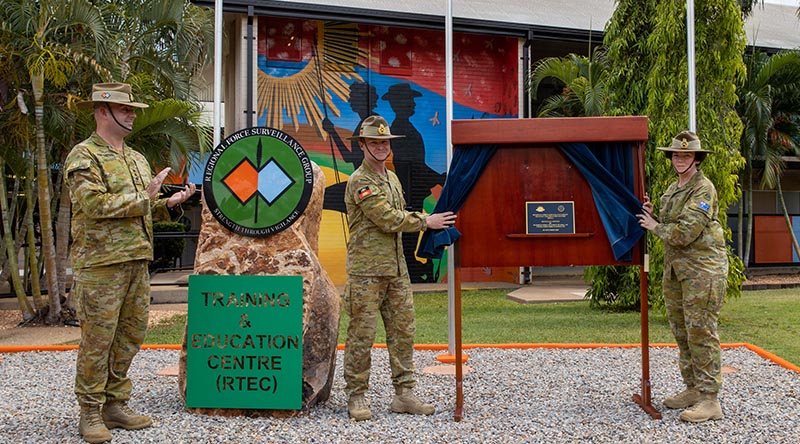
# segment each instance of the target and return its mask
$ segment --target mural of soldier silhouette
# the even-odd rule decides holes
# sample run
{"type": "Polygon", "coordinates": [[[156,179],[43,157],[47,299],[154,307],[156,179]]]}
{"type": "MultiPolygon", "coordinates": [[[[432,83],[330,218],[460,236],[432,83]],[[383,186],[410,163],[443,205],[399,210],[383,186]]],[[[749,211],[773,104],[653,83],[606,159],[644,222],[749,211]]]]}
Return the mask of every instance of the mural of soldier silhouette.
{"type": "MultiPolygon", "coordinates": [[[[365,118],[373,114],[378,100],[378,96],[375,87],[366,82],[356,81],[350,85],[349,102],[351,109],[361,117],[353,132],[354,137],[365,118]]],[[[341,155],[343,160],[353,165],[353,170],[357,169],[362,163],[364,156],[355,139],[349,143],[344,142],[335,129],[334,123],[326,117],[322,122],[323,128],[328,134],[341,155]]],[[[344,201],[344,193],[346,185],[346,180],[326,187],[323,206],[324,209],[346,213],[344,201]]]]}
{"type": "MultiPolygon", "coordinates": [[[[410,117],[415,114],[415,98],[423,95],[419,92],[412,89],[409,83],[398,83],[390,86],[387,92],[381,98],[388,102],[395,114],[395,118],[390,125],[391,133],[406,136],[401,139],[392,140],[393,161],[395,171],[402,185],[408,211],[423,211],[423,201],[431,194],[431,188],[438,184],[443,185],[446,178],[444,174],[436,172],[427,165],[425,146],[422,136],[412,123],[410,117]]],[[[416,260],[415,255],[418,236],[403,236],[404,252],[409,272],[412,282],[436,282],[432,261],[422,262],[416,260]]]]}

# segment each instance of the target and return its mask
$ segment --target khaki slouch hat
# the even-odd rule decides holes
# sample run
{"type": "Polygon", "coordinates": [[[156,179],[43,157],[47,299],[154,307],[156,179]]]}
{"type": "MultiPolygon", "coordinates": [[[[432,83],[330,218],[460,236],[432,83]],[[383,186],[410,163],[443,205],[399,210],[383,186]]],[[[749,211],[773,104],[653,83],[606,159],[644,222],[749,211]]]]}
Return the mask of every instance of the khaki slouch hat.
{"type": "Polygon", "coordinates": [[[388,124],[384,118],[378,115],[373,115],[365,118],[359,130],[359,135],[348,137],[349,140],[354,140],[363,138],[384,139],[393,139],[406,137],[401,135],[392,135],[388,124]]]}
{"type": "Polygon", "coordinates": [[[706,153],[710,153],[712,152],[701,148],[701,143],[699,137],[694,133],[690,131],[684,131],[673,137],[670,147],[657,147],[658,150],[670,152],[685,152],[706,153]]]}
{"type": "Polygon", "coordinates": [[[97,83],[92,86],[92,91],[90,100],[82,101],[77,103],[77,107],[83,109],[92,107],[96,103],[113,103],[130,106],[138,108],[149,108],[147,104],[134,101],[130,85],[123,83],[97,83]]]}

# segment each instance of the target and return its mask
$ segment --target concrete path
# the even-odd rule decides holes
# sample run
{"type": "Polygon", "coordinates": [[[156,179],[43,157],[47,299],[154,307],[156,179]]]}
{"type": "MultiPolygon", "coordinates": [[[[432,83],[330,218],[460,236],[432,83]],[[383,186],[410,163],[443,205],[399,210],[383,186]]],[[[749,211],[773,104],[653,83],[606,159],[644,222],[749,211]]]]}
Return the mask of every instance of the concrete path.
{"type": "Polygon", "coordinates": [[[524,304],[536,303],[567,302],[582,301],[589,287],[581,277],[573,277],[534,277],[531,284],[523,286],[509,293],[506,298],[524,304]]]}

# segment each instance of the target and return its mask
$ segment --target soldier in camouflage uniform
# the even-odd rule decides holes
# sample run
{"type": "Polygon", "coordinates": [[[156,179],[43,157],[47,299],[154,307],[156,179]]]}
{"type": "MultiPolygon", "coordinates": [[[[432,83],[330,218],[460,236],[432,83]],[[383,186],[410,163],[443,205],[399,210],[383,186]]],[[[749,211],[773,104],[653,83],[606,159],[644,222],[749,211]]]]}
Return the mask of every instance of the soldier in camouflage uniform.
{"type": "Polygon", "coordinates": [[[168,198],[158,198],[158,191],[170,168],[163,169],[155,178],[146,159],[123,141],[130,132],[135,116],[135,108],[146,108],[146,104],[133,102],[130,85],[115,83],[94,84],[91,100],[79,103],[79,108],[94,107],[96,130],[90,137],[74,147],[66,159],[66,180],[72,203],[72,239],[71,256],[74,281],[72,293],[81,327],[81,339],[76,366],[75,391],[81,410],[79,432],[87,442],[96,443],[112,440],[109,428],[141,429],[152,425],[151,417],[136,414],[127,405],[133,385],[127,375],[131,362],[144,340],[147,324],[150,294],[148,261],[153,259],[152,213],[157,210],[166,215],[166,208],[173,208],[187,199],[196,191],[193,183],[168,198]]]}
{"type": "Polygon", "coordinates": [[[369,404],[365,397],[370,373],[371,349],[375,338],[378,313],[382,316],[386,332],[391,371],[395,394],[390,407],[392,412],[430,415],[434,413],[434,405],[422,403],[413,392],[415,385],[413,354],[415,318],[410,280],[403,253],[402,232],[418,232],[428,228],[439,229],[453,225],[456,216],[451,212],[427,215],[423,213],[406,211],[402,188],[396,174],[386,168],[386,161],[391,153],[390,139],[404,136],[392,135],[386,120],[379,116],[370,116],[363,121],[358,135],[350,138],[358,141],[365,160],[347,181],[345,200],[349,221],[350,236],[347,253],[347,279],[343,303],[350,320],[347,332],[344,365],[349,416],[355,420],[371,419],[369,404]]]}
{"type": "Polygon", "coordinates": [[[679,366],[686,390],[663,401],[668,408],[684,408],[679,417],[684,421],[697,422],[723,418],[723,414],[717,396],[722,384],[720,342],[717,330],[719,315],[727,288],[728,261],[723,231],[718,219],[719,206],[715,187],[698,168],[709,151],[703,150],[699,139],[694,133],[686,131],[679,134],[673,139],[671,146],[658,148],[666,153],[679,177],[677,182],[671,184],[661,199],[660,220],[654,217],[652,204],[646,195],[643,205],[643,214],[638,215],[641,226],[651,231],[664,242],[664,267],[662,287],[670,325],[679,348],[679,366]]]}

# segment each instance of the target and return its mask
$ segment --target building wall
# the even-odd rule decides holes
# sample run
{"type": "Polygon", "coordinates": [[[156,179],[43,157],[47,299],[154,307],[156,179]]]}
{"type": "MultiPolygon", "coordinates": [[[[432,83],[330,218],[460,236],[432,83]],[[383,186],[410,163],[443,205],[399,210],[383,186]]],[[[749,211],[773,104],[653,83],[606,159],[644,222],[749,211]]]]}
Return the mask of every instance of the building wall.
{"type": "MultiPolygon", "coordinates": [[[[395,145],[398,155],[390,165],[401,175],[413,209],[433,210],[442,182],[446,162],[444,45],[445,33],[423,29],[259,16],[255,28],[257,61],[254,75],[258,84],[256,95],[256,124],[279,127],[300,141],[312,157],[325,171],[328,188],[320,245],[323,264],[337,283],[344,281],[344,253],[347,231],[341,196],[343,185],[358,163],[358,152],[345,138],[353,133],[362,117],[353,109],[365,101],[371,112],[382,114],[391,123],[397,121],[397,105],[402,113],[411,113],[407,123],[393,131],[419,137],[416,151],[395,145]],[[322,123],[328,121],[335,129],[329,134],[322,123]],[[358,91],[351,95],[353,84],[358,91]]],[[[522,40],[512,37],[456,33],[454,44],[454,118],[520,117],[522,40]]],[[[225,126],[232,132],[242,127],[245,99],[244,39],[246,15],[229,14],[226,20],[226,39],[224,69],[225,126]]],[[[584,55],[601,40],[588,42],[565,38],[534,37],[530,50],[531,61],[551,56],[564,56],[571,52],[584,55]]],[[[790,215],[800,215],[800,174],[784,181],[783,189],[790,215]]],[[[775,191],[756,192],[754,214],[780,214],[775,191]]],[[[412,264],[416,280],[442,280],[446,264],[412,264]]],[[[479,270],[472,275],[466,270],[464,280],[513,280],[517,272],[506,270],[479,270]]],[[[540,100],[550,92],[545,84],[539,96],[531,98],[531,116],[535,116],[540,100]]],[[[203,162],[195,162],[197,166],[188,178],[198,184],[203,162]]],[[[735,207],[729,212],[729,226],[736,230],[735,207]]],[[[413,247],[408,247],[407,256],[413,258],[413,247]]],[[[753,244],[759,244],[757,232],[753,244]]]]}
{"type": "MultiPolygon", "coordinates": [[[[783,214],[780,199],[776,190],[762,190],[758,188],[752,192],[753,217],[753,236],[750,252],[749,265],[754,266],[787,265],[795,265],[800,262],[796,251],[794,251],[790,232],[783,214]]],[[[800,175],[795,164],[789,163],[781,182],[781,187],[783,191],[783,200],[796,238],[800,239],[800,190],[800,175]]],[[[738,211],[741,201],[728,209],[728,227],[732,230],[733,236],[732,248],[735,254],[740,255],[738,244],[738,211]]],[[[747,225],[742,227],[742,240],[746,243],[747,233],[747,225]]],[[[758,186],[761,177],[757,177],[754,186],[758,186]]],[[[748,224],[747,215],[743,223],[748,224]]]]}

